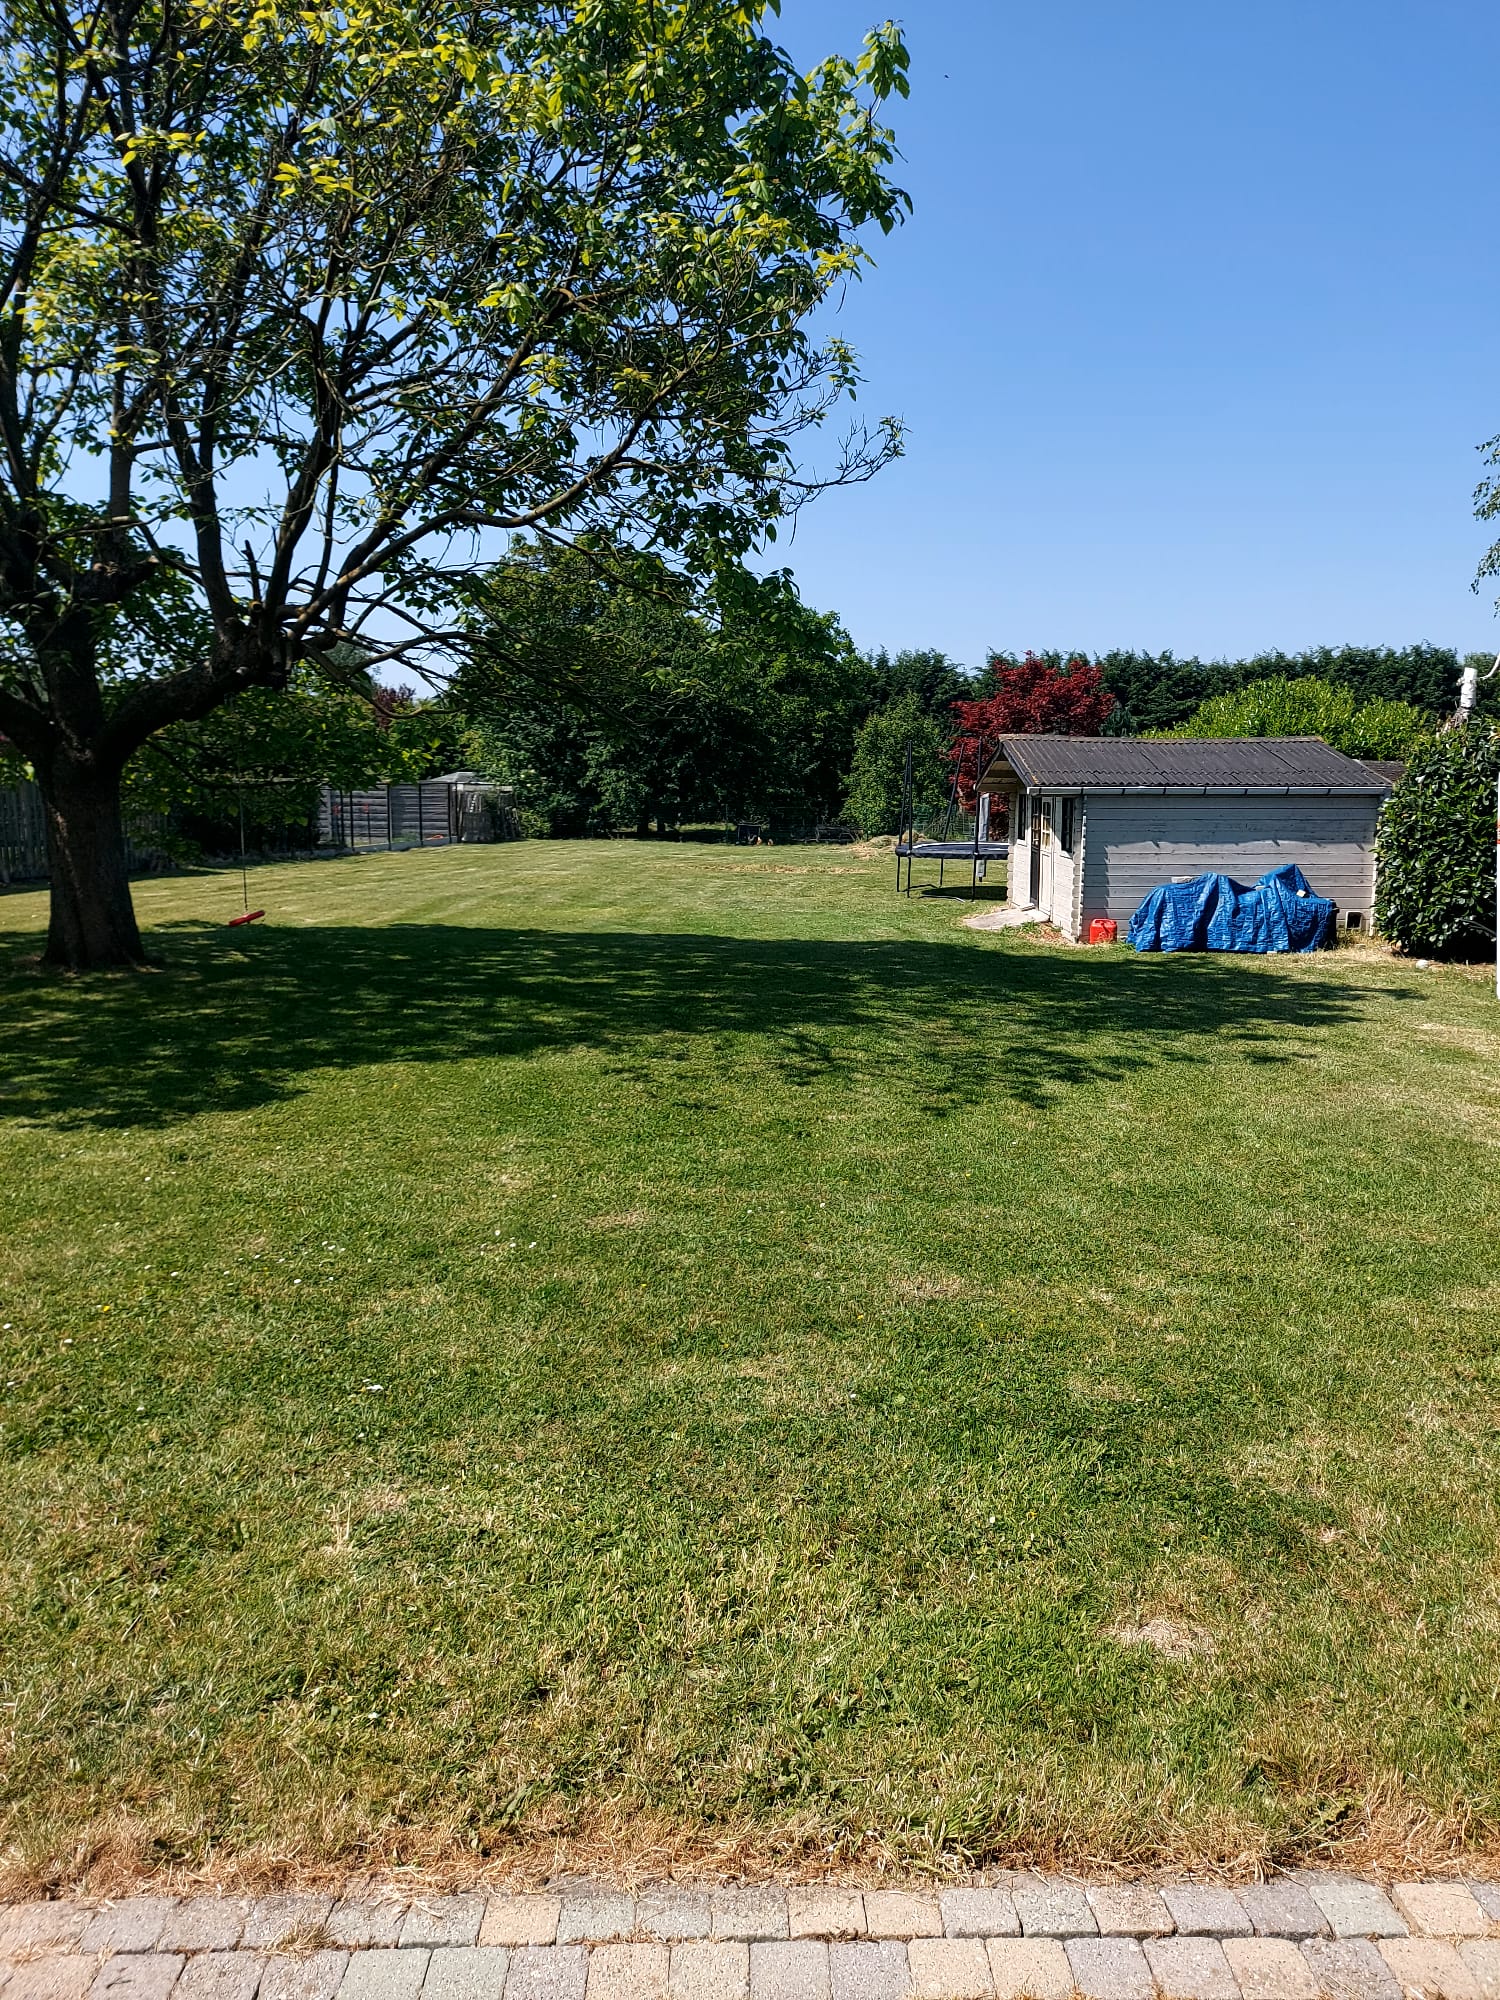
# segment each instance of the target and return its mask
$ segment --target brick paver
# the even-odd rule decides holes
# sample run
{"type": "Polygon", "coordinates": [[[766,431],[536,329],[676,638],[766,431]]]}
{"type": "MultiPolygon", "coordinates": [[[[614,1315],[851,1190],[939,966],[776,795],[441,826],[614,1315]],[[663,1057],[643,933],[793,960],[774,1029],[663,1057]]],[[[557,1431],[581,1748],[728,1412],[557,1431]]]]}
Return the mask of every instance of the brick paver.
{"type": "Polygon", "coordinates": [[[1500,2000],[1500,1940],[1474,1940],[1460,1943],[1458,1948],[1460,1957],[1474,1978],[1485,2000],[1500,2000]]]}
{"type": "Polygon", "coordinates": [[[1257,1935],[1290,1938],[1301,1938],[1326,1935],[1329,1927],[1326,1918],[1301,1884],[1285,1877],[1240,1888],[1237,1893],[1257,1935]]]}
{"type": "Polygon", "coordinates": [[[756,1886],[740,1886],[718,1890],[712,1898],[712,1935],[749,1941],[786,1939],[788,1935],[787,1893],[779,1888],[756,1886]]]}
{"type": "Polygon", "coordinates": [[[12,1905],[0,1911],[0,1956],[22,1955],[29,1949],[46,1947],[64,1949],[76,1945],[93,1913],[65,1901],[36,1901],[12,1905]]]}
{"type": "Polygon", "coordinates": [[[1349,1877],[1308,1873],[1301,1878],[1309,1893],[1323,1912],[1336,1939],[1368,1938],[1405,1935],[1407,1926],[1385,1894],[1374,1884],[1349,1877]]]}
{"type": "Polygon", "coordinates": [[[46,1958],[15,1964],[3,1988],[4,2000],[80,2000],[87,1993],[95,1972],[96,1961],[79,1955],[46,1958]]]}
{"type": "Polygon", "coordinates": [[[131,1951],[110,1956],[97,1973],[89,1990],[93,2000],[167,2000],[184,1965],[182,1955],[131,1951]]]}
{"type": "Polygon", "coordinates": [[[1053,1879],[1020,1879],[1012,1886],[1014,1904],[1022,1931],[1027,1936],[1065,1938],[1086,1935],[1098,1929],[1084,1890],[1077,1885],[1053,1879]]]}
{"type": "Polygon", "coordinates": [[[168,1917],[175,1908],[174,1898],[140,1897],[121,1900],[97,1910],[82,1932],[80,1948],[87,1953],[115,1953],[150,1952],[155,1948],[168,1917]]]}
{"type": "Polygon", "coordinates": [[[1065,1947],[1077,1990],[1087,2000],[1154,2000],[1154,1986],[1149,1965],[1140,1944],[1133,1939],[1085,1937],[1069,1940],[1065,1947]]]}
{"type": "Polygon", "coordinates": [[[401,1925],[398,1942],[402,1948],[415,1947],[437,1948],[470,1946],[476,1943],[485,1909],[485,1900],[478,1895],[421,1896],[414,1899],[401,1925]]]}
{"type": "Polygon", "coordinates": [[[630,1895],[594,1889],[586,1893],[564,1893],[556,1936],[559,1944],[570,1944],[621,1941],[630,1937],[636,1926],[636,1900],[630,1895]]]}
{"type": "Polygon", "coordinates": [[[261,1982],[265,1961],[258,1953],[227,1950],[202,1952],[187,1961],[175,1991],[175,2000],[254,2000],[261,1982]]]}
{"type": "Polygon", "coordinates": [[[1318,1987],[1310,1967],[1295,1943],[1284,1937],[1258,1937],[1251,1939],[1228,1939],[1222,1941],[1221,1948],[1240,1989],[1242,2000],[1318,2000],[1318,1987]]]}
{"type": "Polygon", "coordinates": [[[636,1926],[645,1935],[665,1942],[710,1938],[712,1927],[711,1901],[707,1892],[666,1885],[641,1893],[636,1902],[636,1926]]]}
{"type": "Polygon", "coordinates": [[[1481,1988],[1451,1942],[1430,1937],[1382,1940],[1377,1948],[1392,1972],[1407,2000],[1482,2000],[1481,1988]]]}
{"type": "Polygon", "coordinates": [[[790,1937],[837,1939],[859,1937],[865,1929],[864,1900],[861,1892],[831,1887],[818,1886],[807,1888],[790,1888],[787,1892],[787,1912],[790,1937]]]}
{"type": "Polygon", "coordinates": [[[590,1953],[585,2000],[668,2000],[669,1947],[663,1944],[633,1943],[600,1946],[590,1953]]]}
{"type": "Polygon", "coordinates": [[[1482,1937],[1491,1934],[1491,1920],[1471,1891],[1458,1883],[1407,1883],[1395,1884],[1391,1891],[1391,1901],[1412,1932],[1446,1938],[1482,1937]]]}
{"type": "Polygon", "coordinates": [[[1177,1936],[1146,1939],[1142,1947],[1155,1982],[1170,2000],[1239,2000],[1239,1987],[1219,1939],[1200,1936],[1177,1936]]]}
{"type": "Polygon", "coordinates": [[[170,1908],[160,1930],[157,1948],[168,1951],[193,1952],[232,1952],[239,1943],[251,1908],[248,1898],[203,1895],[186,1899],[170,1908]]]}
{"type": "Polygon", "coordinates": [[[332,1895],[280,1894],[254,1899],[246,1919],[241,1939],[244,1947],[275,1950],[290,1938],[309,1938],[322,1932],[333,1906],[332,1895]]]}
{"type": "MultiPolygon", "coordinates": [[[[378,1948],[346,1955],[346,1968],[337,1991],[339,2000],[415,2000],[421,1990],[433,1954],[425,1948],[378,1948]]],[[[267,2000],[263,1987],[262,2000],[267,2000]]]]}
{"type": "Polygon", "coordinates": [[[553,1895],[531,1894],[493,1896],[489,1899],[479,1932],[479,1944],[487,1946],[547,1945],[555,1942],[561,1910],[561,1898],[553,1895]]]}
{"type": "Polygon", "coordinates": [[[330,1895],[132,1897],[96,1906],[37,1901],[0,1907],[0,2000],[993,2000],[1389,2000],[1500,2000],[1500,1884],[1403,1881],[1389,1891],[1364,1878],[1302,1870],[1236,1890],[1212,1883],[1086,1884],[1067,1877],[1015,1874],[941,1888],[657,1882],[637,1894],[572,1877],[541,1893],[412,1894],[393,1887],[330,1895]]]}
{"type": "Polygon", "coordinates": [[[1141,1885],[1118,1885],[1088,1890],[1087,1897],[1101,1935],[1145,1937],[1166,1935],[1174,1929],[1173,1920],[1157,1890],[1141,1885]]]}
{"type": "Polygon", "coordinates": [[[944,1938],[912,1939],[907,1948],[912,1993],[919,2000],[991,2000],[995,1989],[984,1944],[979,1938],[944,1938]]]}
{"type": "Polygon", "coordinates": [[[525,1946],[513,1953],[505,1991],[505,2000],[584,2000],[588,1954],[582,1946],[525,1946]]]}
{"type": "Polygon", "coordinates": [[[892,1890],[866,1892],[864,1899],[866,1933],[873,1938],[897,1938],[942,1937],[944,1928],[943,1916],[936,1896],[892,1890]]]}
{"type": "Polygon", "coordinates": [[[959,1888],[942,1891],[939,1900],[945,1934],[957,1938],[1019,1935],[1021,1928],[1013,1897],[1006,1889],[992,1888],[959,1888]]]}
{"type": "Polygon", "coordinates": [[[1325,2000],[1400,2000],[1400,1989],[1389,1968],[1372,1943],[1363,1939],[1328,1940],[1314,1939],[1302,1944],[1303,1955],[1325,2000]]]}
{"type": "Polygon", "coordinates": [[[688,1941],[671,1946],[669,1960],[669,1992],[672,2000],[747,2000],[749,1989],[749,1952],[747,1944],[712,1941],[688,1941]]]}
{"type": "Polygon", "coordinates": [[[818,1942],[802,1940],[798,1941],[759,1941],[750,1945],[750,2000],[831,2000],[829,1974],[829,1946],[818,1942]]]}
{"type": "Polygon", "coordinates": [[[422,1990],[423,2000],[500,2000],[508,1970],[511,1955],[507,1947],[477,1946],[435,1948],[431,1954],[422,1990]]]}
{"type": "Polygon", "coordinates": [[[295,1956],[269,1957],[266,1961],[259,1991],[259,2000],[332,2000],[340,1991],[351,1963],[350,1954],[339,1950],[323,1949],[295,1956]]]}
{"type": "Polygon", "coordinates": [[[1070,2000],[1074,1992],[1074,1976],[1068,1957],[1061,1943],[1052,1938],[993,1939],[986,1947],[997,2000],[1070,2000]]]}
{"type": "Polygon", "coordinates": [[[334,1945],[347,1949],[362,1949],[397,1945],[408,1907],[407,1898],[390,1896],[371,1897],[345,1897],[335,1904],[324,1925],[328,1937],[334,1945]]]}
{"type": "Polygon", "coordinates": [[[1253,1928],[1248,1913],[1235,1893],[1218,1885],[1190,1884],[1164,1888],[1161,1895],[1180,1933],[1214,1937],[1249,1936],[1253,1928]]]}
{"type": "Polygon", "coordinates": [[[911,1990],[906,1946],[896,1942],[859,1941],[832,1944],[829,1949],[829,1969],[831,2000],[907,2000],[911,1990]]]}

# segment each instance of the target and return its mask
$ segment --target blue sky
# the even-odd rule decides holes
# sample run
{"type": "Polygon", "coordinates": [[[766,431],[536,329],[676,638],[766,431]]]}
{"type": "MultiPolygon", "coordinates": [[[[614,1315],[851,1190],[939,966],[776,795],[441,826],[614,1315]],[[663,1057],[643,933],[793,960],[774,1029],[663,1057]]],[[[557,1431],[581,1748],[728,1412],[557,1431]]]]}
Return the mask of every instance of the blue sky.
{"type": "MultiPolygon", "coordinates": [[[[864,409],[906,419],[909,455],[867,488],[823,497],[771,556],[791,563],[807,601],[839,612],[860,646],[938,646],[973,666],[989,648],[1130,646],[1212,657],[1318,644],[1435,642],[1470,650],[1500,646],[1492,598],[1469,587],[1488,536],[1471,515],[1479,443],[1500,429],[1500,271],[1496,254],[1500,13],[1473,0],[1300,0],[1226,6],[1186,0],[1047,0],[1025,7],[982,0],[923,0],[902,17],[913,54],[913,97],[895,115],[915,217],[897,237],[876,243],[877,269],[851,295],[838,324],[865,361],[864,409]]],[[[785,0],[778,36],[802,60],[856,46],[890,0],[785,0]]]]}

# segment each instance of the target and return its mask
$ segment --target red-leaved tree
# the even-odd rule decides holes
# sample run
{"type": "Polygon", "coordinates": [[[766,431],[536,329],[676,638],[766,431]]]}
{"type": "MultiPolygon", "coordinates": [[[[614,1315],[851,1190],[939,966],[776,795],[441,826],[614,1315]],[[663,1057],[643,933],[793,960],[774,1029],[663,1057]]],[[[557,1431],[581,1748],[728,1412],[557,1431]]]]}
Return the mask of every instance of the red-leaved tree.
{"type": "Polygon", "coordinates": [[[1058,667],[1028,651],[1021,663],[1009,663],[999,656],[991,656],[987,676],[993,691],[975,700],[953,703],[957,732],[949,753],[950,764],[957,767],[960,799],[967,811],[974,807],[976,770],[982,754],[987,762],[999,737],[1009,734],[1052,734],[1097,737],[1116,703],[1113,693],[1105,686],[1102,669],[1077,655],[1058,667]]]}

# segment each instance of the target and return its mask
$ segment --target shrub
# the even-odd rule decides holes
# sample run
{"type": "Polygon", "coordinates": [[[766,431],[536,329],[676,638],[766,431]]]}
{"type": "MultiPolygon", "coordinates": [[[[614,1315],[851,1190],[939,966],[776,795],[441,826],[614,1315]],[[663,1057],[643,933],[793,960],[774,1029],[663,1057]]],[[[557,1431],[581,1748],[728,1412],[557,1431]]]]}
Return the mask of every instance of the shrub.
{"type": "Polygon", "coordinates": [[[945,766],[946,733],[922,707],[916,693],[906,693],[869,716],[856,735],[843,816],[866,838],[899,831],[906,747],[911,742],[915,808],[919,822],[933,814],[947,798],[948,784],[945,766]]]}
{"type": "Polygon", "coordinates": [[[1291,678],[1278,675],[1205,700],[1195,714],[1166,734],[1181,737],[1318,736],[1349,756],[1402,759],[1433,734],[1433,720],[1420,709],[1398,700],[1378,699],[1359,705],[1351,688],[1313,677],[1291,678]]]}
{"type": "Polygon", "coordinates": [[[1494,949],[1496,938],[1496,789],[1500,774],[1500,736],[1487,721],[1472,722],[1439,735],[1417,750],[1381,814],[1377,846],[1376,929],[1407,952],[1442,957],[1481,957],[1494,949]]]}

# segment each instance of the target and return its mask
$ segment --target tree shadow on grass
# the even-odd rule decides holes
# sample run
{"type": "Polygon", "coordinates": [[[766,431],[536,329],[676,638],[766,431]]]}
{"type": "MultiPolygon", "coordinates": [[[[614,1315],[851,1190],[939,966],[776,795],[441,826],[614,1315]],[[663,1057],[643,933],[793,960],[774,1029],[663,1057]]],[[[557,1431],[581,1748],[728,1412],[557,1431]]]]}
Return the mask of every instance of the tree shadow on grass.
{"type": "Polygon", "coordinates": [[[250,1109],[296,1095],[307,1072],[402,1062],[519,1059],[586,1046],[628,1073],[658,1076],[675,1061],[703,1078],[762,1075],[796,1087],[881,1076],[933,1117],[985,1099],[1041,1106],[1073,1088],[1115,1082],[1148,1067],[1234,1057],[1250,1064],[1290,1064],[1309,1054],[1306,1037],[1358,1019],[1378,993],[1326,972],[1213,957],[1135,960],[1116,953],[1046,955],[913,941],[749,940],[735,937],[417,926],[269,929],[227,941],[219,928],[184,924],[166,931],[163,969],[148,975],[73,983],[23,973],[7,982],[0,1113],[97,1128],[169,1124],[204,1110],[250,1109]]]}

